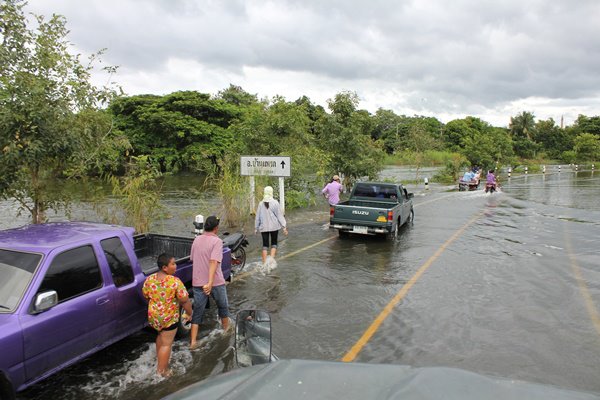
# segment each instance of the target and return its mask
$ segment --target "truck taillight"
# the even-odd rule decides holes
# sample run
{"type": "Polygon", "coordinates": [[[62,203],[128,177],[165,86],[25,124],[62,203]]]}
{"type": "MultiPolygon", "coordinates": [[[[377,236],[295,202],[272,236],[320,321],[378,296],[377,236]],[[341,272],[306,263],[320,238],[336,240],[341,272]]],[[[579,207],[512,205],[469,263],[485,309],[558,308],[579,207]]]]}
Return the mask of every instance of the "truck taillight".
{"type": "Polygon", "coordinates": [[[388,211],[387,215],[387,219],[389,223],[390,222],[393,221],[393,213],[392,211],[388,211]]]}
{"type": "Polygon", "coordinates": [[[334,207],[330,207],[330,218],[334,216],[334,207]]]}

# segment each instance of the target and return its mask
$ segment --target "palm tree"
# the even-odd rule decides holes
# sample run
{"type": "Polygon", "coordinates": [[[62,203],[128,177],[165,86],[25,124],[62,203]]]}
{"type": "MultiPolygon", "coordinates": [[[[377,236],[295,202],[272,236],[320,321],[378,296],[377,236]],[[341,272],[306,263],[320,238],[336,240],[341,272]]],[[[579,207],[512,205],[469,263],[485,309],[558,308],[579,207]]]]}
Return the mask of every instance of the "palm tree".
{"type": "Polygon", "coordinates": [[[534,133],[535,127],[535,117],[533,113],[524,111],[522,113],[514,117],[512,117],[509,126],[510,132],[513,137],[517,137],[526,138],[531,141],[534,133]]]}

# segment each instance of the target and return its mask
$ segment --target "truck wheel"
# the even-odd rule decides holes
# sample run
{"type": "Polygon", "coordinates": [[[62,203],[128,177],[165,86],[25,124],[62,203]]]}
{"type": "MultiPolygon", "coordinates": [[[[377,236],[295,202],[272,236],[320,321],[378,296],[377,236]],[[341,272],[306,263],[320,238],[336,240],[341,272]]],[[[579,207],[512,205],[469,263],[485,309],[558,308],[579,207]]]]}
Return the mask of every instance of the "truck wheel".
{"type": "Polygon", "coordinates": [[[387,236],[389,239],[393,239],[395,240],[398,236],[400,225],[400,219],[393,228],[392,231],[387,234],[387,236]]]}
{"type": "Polygon", "coordinates": [[[412,226],[414,223],[414,209],[411,209],[411,211],[407,220],[407,223],[411,222],[410,223],[412,226]]]}
{"type": "MultiPolygon", "coordinates": [[[[179,314],[180,312],[180,317],[178,325],[178,327],[176,335],[178,338],[184,338],[188,337],[191,331],[191,321],[189,322],[185,322],[182,317],[184,312],[184,310],[180,305],[179,314]]],[[[193,297],[190,296],[190,300],[192,303],[192,309],[193,307],[194,301],[193,297]]]]}

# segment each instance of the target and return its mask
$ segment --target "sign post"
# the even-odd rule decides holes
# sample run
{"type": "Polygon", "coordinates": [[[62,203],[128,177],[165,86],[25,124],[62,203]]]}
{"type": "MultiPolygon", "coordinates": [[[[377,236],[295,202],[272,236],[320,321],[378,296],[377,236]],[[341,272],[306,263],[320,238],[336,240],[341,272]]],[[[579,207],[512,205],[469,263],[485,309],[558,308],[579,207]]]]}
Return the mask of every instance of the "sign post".
{"type": "Polygon", "coordinates": [[[254,211],[255,200],[254,194],[255,188],[254,176],[260,175],[265,176],[274,176],[279,177],[279,190],[281,210],[285,213],[284,177],[291,177],[291,158],[288,156],[241,156],[240,161],[240,170],[242,176],[250,176],[250,181],[251,207],[254,211]]]}

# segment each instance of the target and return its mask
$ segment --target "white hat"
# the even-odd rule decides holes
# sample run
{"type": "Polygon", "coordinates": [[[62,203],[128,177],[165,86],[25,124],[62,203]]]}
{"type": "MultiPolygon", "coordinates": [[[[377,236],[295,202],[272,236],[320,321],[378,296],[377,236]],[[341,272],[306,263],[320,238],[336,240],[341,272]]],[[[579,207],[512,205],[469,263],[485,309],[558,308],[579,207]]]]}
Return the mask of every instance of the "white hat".
{"type": "Polygon", "coordinates": [[[264,202],[269,202],[273,200],[273,188],[270,186],[266,186],[264,189],[263,203],[264,202]]]}

